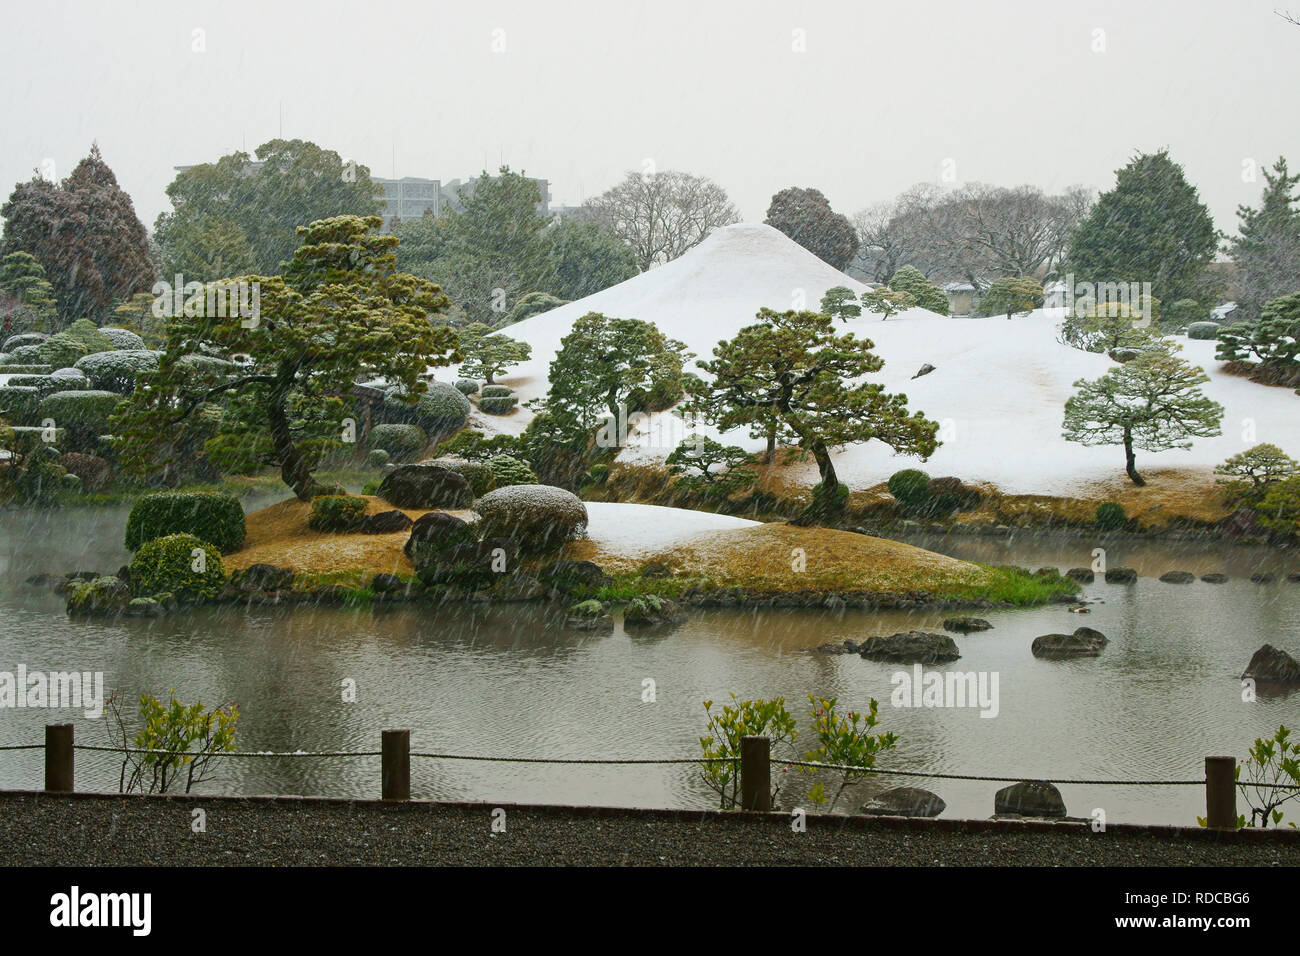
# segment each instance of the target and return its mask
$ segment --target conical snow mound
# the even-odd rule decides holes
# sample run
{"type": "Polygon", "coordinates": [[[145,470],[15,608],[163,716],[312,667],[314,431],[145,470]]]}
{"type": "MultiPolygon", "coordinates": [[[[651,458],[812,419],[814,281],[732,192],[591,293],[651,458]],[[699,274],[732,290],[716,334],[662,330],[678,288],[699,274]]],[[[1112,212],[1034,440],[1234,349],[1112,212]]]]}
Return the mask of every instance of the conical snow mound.
{"type": "MultiPolygon", "coordinates": [[[[759,308],[816,310],[826,289],[842,285],[860,294],[868,287],[835,269],[770,225],[740,223],[718,230],[680,258],[597,293],[505,328],[503,333],[533,346],[533,359],[511,370],[506,378],[524,400],[547,392],[547,368],[576,319],[591,311],[615,318],[632,318],[653,322],[664,334],[681,341],[700,358],[711,357],[713,346],[755,321],[759,308]]],[[[918,307],[890,321],[939,317],[918,307]]]]}

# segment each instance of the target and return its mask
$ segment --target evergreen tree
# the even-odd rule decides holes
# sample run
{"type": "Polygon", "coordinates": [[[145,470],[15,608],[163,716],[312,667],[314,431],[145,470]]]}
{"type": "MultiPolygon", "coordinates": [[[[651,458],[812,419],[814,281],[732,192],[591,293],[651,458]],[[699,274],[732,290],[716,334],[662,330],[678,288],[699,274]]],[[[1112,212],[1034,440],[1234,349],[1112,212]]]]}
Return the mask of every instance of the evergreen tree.
{"type": "Polygon", "coordinates": [[[500,333],[493,334],[491,328],[481,323],[471,323],[458,331],[460,353],[465,357],[460,369],[461,374],[470,377],[483,377],[487,384],[493,384],[495,376],[500,375],[506,368],[530,359],[532,350],[529,344],[517,341],[500,333]]]}
{"type": "Polygon", "coordinates": [[[723,430],[775,418],[797,438],[798,446],[815,457],[821,479],[812,504],[796,521],[807,524],[831,517],[842,508],[844,495],[831,459],[831,450],[849,443],[878,439],[899,452],[927,457],[936,449],[938,424],[917,413],[908,414],[906,394],[889,395],[880,384],[861,381],[863,377],[880,370],[885,362],[872,352],[873,342],[835,333],[832,317],[823,313],[760,310],[757,323],[742,328],[732,340],[719,342],[713,351],[714,359],[697,363],[713,380],[693,383],[694,405],[708,420],[723,430]]]}
{"type": "Polygon", "coordinates": [[[857,254],[859,240],[855,229],[846,216],[834,212],[825,196],[818,189],[790,187],[777,192],[772,198],[764,221],[782,232],[836,269],[844,270],[857,254]]]}
{"type": "Polygon", "coordinates": [[[1300,174],[1289,174],[1285,158],[1279,158],[1272,170],[1264,169],[1265,186],[1259,208],[1242,205],[1238,207],[1239,235],[1229,240],[1227,250],[1237,267],[1238,296],[1236,300],[1240,311],[1235,317],[1252,322],[1260,318],[1265,302],[1300,290],[1300,198],[1294,194],[1300,182],[1300,174]]]}
{"type": "Polygon", "coordinates": [[[1088,215],[1072,233],[1063,272],[1074,274],[1075,280],[1099,284],[1150,282],[1154,296],[1163,301],[1205,298],[1204,270],[1215,254],[1217,242],[1213,221],[1197,190],[1186,181],[1182,167],[1172,161],[1165,149],[1156,153],[1139,155],[1117,173],[1116,187],[1100,196],[1088,215]]]}
{"type": "Polygon", "coordinates": [[[1141,486],[1146,483],[1135,467],[1135,447],[1152,452],[1191,448],[1193,438],[1218,436],[1224,408],[1203,395],[1199,387],[1210,380],[1203,370],[1176,356],[1176,345],[1145,351],[1133,360],[1117,366],[1095,381],[1081,380],[1075,382],[1076,394],[1066,401],[1062,437],[1087,446],[1119,444],[1125,448],[1126,472],[1133,484],[1141,486]]]}
{"type": "Polygon", "coordinates": [[[1042,303],[1044,294],[1041,284],[1031,277],[1005,277],[994,280],[980,302],[980,309],[982,314],[990,315],[1005,314],[1009,321],[1015,313],[1029,313],[1042,303]]]}
{"type": "Polygon", "coordinates": [[[29,252],[41,266],[53,289],[60,318],[65,324],[83,316],[100,322],[116,303],[153,286],[155,273],[145,228],[136,216],[130,197],[122,190],[96,145],[64,181],[56,185],[38,177],[17,186],[0,211],[6,222],[0,253],[29,252]]]}
{"type": "Polygon", "coordinates": [[[852,290],[844,286],[834,286],[826,291],[820,302],[820,311],[846,323],[848,319],[860,317],[862,310],[852,290]]]}
{"type": "Polygon", "coordinates": [[[918,269],[909,265],[897,271],[890,280],[889,285],[892,290],[910,294],[915,300],[915,305],[941,315],[948,315],[949,305],[946,295],[933,283],[928,280],[918,269]]]}

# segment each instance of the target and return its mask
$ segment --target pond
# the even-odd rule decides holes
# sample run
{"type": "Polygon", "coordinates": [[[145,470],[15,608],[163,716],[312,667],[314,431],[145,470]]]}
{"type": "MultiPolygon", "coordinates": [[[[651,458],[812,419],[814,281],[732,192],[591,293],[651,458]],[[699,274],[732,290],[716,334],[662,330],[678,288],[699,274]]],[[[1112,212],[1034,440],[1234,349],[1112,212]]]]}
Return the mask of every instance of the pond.
{"type": "MultiPolygon", "coordinates": [[[[239,742],[241,750],[377,750],[381,729],[410,728],[413,750],[444,753],[574,758],[677,758],[697,755],[705,699],[784,696],[806,731],[809,692],[858,708],[879,699],[883,727],[900,735],[882,767],[943,773],[1090,779],[1197,779],[1207,754],[1243,755],[1255,737],[1300,722],[1300,693],[1244,701],[1238,674],[1263,642],[1298,651],[1300,585],[1284,580],[1300,559],[1265,549],[1150,541],[1102,541],[1110,564],[1136,567],[1143,576],[1133,585],[1088,584],[1089,615],[1072,614],[1063,606],[985,613],[993,630],[955,638],[963,657],[943,670],[997,675],[997,715],[983,718],[978,707],[895,707],[891,702],[895,676],[911,668],[808,651],[818,645],[914,628],[939,630],[944,613],[724,609],[692,610],[688,622],[670,632],[593,634],[566,630],[555,614],[537,606],[249,609],[206,608],[160,620],[68,620],[60,597],[21,582],[38,571],[113,570],[128,558],[121,546],[126,508],[0,512],[0,671],[103,670],[106,689],[132,699],[142,691],[240,705],[239,742]],[[1031,657],[1029,643],[1040,634],[1071,630],[1084,623],[1111,639],[1100,658],[1050,662],[1031,657]],[[1152,576],[1171,569],[1227,572],[1228,584],[1165,585],[1152,576]],[[1276,584],[1251,584],[1256,569],[1280,574],[1276,584]],[[357,702],[344,702],[345,681],[355,681],[357,702]],[[646,680],[654,681],[654,702],[642,700],[646,680]]],[[[412,795],[440,799],[706,808],[717,803],[691,766],[546,766],[415,759],[412,795]]],[[[240,758],[225,761],[206,792],[378,796],[378,758],[240,758]]],[[[1189,824],[1205,810],[1202,788],[1062,786],[1072,816],[1103,809],[1110,821],[1189,824]]],[[[1014,539],[918,537],[911,542],[974,560],[1065,567],[1090,564],[1094,541],[1024,536],[1014,539]]],[[[944,816],[987,817],[998,783],[880,778],[847,793],[839,809],[855,809],[872,789],[905,784],[931,788],[949,804],[944,816]]],[[[0,709],[0,745],[40,742],[44,723],[72,720],[80,743],[108,743],[107,723],[69,710],[0,709]]],[[[43,772],[40,752],[0,752],[0,788],[40,788],[43,772]]],[[[77,789],[116,790],[119,766],[109,754],[77,753],[77,789]]],[[[811,781],[790,771],[780,802],[796,806],[811,781]]]]}

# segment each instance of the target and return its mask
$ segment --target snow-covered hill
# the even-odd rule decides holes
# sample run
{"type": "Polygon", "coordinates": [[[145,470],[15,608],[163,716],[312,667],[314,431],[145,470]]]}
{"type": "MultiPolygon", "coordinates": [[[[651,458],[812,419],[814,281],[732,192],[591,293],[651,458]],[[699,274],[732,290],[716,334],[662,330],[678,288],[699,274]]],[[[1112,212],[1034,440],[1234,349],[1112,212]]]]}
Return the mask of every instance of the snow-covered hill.
{"type": "MultiPolygon", "coordinates": [[[[1118,447],[1084,447],[1061,438],[1063,406],[1078,379],[1099,377],[1115,364],[1106,356],[1073,350],[1055,340],[1063,310],[1044,310],[1013,318],[948,318],[917,308],[884,322],[869,314],[848,323],[846,328],[873,341],[886,366],[871,379],[908,395],[910,407],[941,423],[942,446],[923,468],[930,473],[993,483],[1009,493],[1067,494],[1093,482],[1121,477],[1124,455],[1118,447]],[[918,379],[912,377],[927,362],[936,370],[918,379]]],[[[525,400],[545,394],[547,367],[574,321],[589,311],[650,321],[701,357],[711,356],[712,346],[754,321],[758,309],[817,308],[824,290],[840,284],[860,292],[866,287],[826,264],[770,226],[743,224],[722,229],[681,258],[596,294],[509,327],[504,333],[533,345],[533,358],[503,378],[525,400]]],[[[1214,342],[1182,340],[1184,357],[1203,366],[1212,377],[1204,392],[1226,408],[1221,438],[1198,440],[1191,450],[1138,454],[1138,470],[1185,469],[1207,472],[1229,456],[1259,442],[1272,442],[1300,458],[1300,399],[1289,389],[1269,388],[1219,372],[1214,342]]],[[[898,456],[878,441],[843,449],[835,458],[840,477],[859,489],[884,480],[894,471],[917,464],[916,459],[898,456]]],[[[476,414],[474,426],[518,434],[532,415],[521,408],[506,418],[476,414]]],[[[625,449],[619,460],[662,458],[672,449],[660,445],[625,449]]],[[[763,444],[738,431],[727,436],[728,441],[757,451],[763,444]]],[[[817,471],[809,464],[796,477],[815,484],[817,471]]],[[[672,433],[657,420],[650,428],[672,433]]]]}

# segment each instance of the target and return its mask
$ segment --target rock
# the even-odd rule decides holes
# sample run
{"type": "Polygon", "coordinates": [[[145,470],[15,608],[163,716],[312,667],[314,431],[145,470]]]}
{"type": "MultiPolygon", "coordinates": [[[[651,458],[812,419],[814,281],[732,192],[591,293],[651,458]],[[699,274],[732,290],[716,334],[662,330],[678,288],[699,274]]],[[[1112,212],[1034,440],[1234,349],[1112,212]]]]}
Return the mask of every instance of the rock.
{"type": "Polygon", "coordinates": [[[421,516],[411,526],[411,531],[403,551],[415,563],[417,550],[431,554],[441,551],[455,544],[471,542],[477,539],[472,525],[460,518],[437,510],[421,516]]]}
{"type": "Polygon", "coordinates": [[[62,580],[54,575],[47,573],[40,573],[32,576],[25,579],[24,583],[31,586],[46,586],[54,584],[62,580]]]}
{"type": "Polygon", "coordinates": [[[1160,576],[1159,580],[1165,583],[1178,584],[1186,584],[1191,583],[1197,579],[1193,572],[1175,570],[1166,572],[1160,576]]]}
{"type": "Polygon", "coordinates": [[[1070,579],[1080,583],[1092,583],[1095,579],[1095,573],[1091,568],[1081,567],[1067,569],[1065,576],[1070,579]]]}
{"type": "Polygon", "coordinates": [[[1229,579],[1226,574],[1218,573],[1209,573],[1200,577],[1203,582],[1214,584],[1219,584],[1226,583],[1229,579]]]}
{"type": "Polygon", "coordinates": [[[295,577],[295,571],[290,568],[282,568],[268,563],[258,563],[249,566],[239,578],[242,583],[250,585],[255,589],[266,590],[285,590],[291,587],[295,577]]]}
{"type": "Polygon", "coordinates": [[[678,623],[685,619],[686,614],[676,602],[656,595],[649,594],[636,597],[624,608],[624,627],[650,627],[678,623]]]}
{"type": "Polygon", "coordinates": [[[1109,641],[1101,632],[1085,627],[1080,627],[1071,634],[1050,634],[1036,637],[1031,646],[1031,651],[1035,657],[1050,659],[1066,659],[1080,657],[1098,656],[1109,641]]]}
{"type": "Polygon", "coordinates": [[[927,664],[944,663],[957,660],[961,656],[954,641],[950,636],[913,630],[886,636],[871,637],[859,646],[860,655],[869,660],[899,663],[916,663],[927,664]]]}
{"type": "Polygon", "coordinates": [[[413,523],[412,519],[400,510],[391,510],[363,516],[356,528],[357,533],[368,534],[384,534],[400,532],[412,527],[413,523]]]}
{"type": "Polygon", "coordinates": [[[569,608],[565,624],[570,627],[582,630],[613,630],[614,622],[606,605],[599,601],[589,600],[576,604],[569,608]]]}
{"type": "Polygon", "coordinates": [[[994,811],[995,815],[1013,814],[1023,816],[1057,818],[1066,817],[1066,807],[1059,790],[1048,781],[1022,781],[999,790],[996,794],[994,811]]]}
{"type": "Polygon", "coordinates": [[[856,654],[859,652],[859,644],[850,640],[846,640],[841,643],[825,643],[813,649],[815,652],[835,655],[856,654]]]}
{"type": "Polygon", "coordinates": [[[590,561],[557,560],[543,567],[537,575],[542,584],[561,592],[569,592],[581,587],[598,587],[608,579],[605,573],[598,565],[590,561]]]}
{"type": "Polygon", "coordinates": [[[1107,583],[1132,583],[1136,581],[1138,576],[1134,569],[1125,567],[1117,567],[1106,569],[1104,578],[1107,583]]]}
{"type": "Polygon", "coordinates": [[[1288,574],[1287,579],[1288,582],[1296,583],[1300,583],[1300,572],[1295,572],[1288,574]]]}
{"type": "Polygon", "coordinates": [[[131,617],[144,617],[155,618],[164,616],[166,609],[161,602],[153,598],[143,597],[131,600],[124,611],[125,615],[131,617]]]}
{"type": "Polygon", "coordinates": [[[1144,350],[1130,347],[1120,347],[1112,349],[1108,353],[1109,357],[1113,360],[1122,364],[1133,360],[1143,353],[1144,350]]]}
{"type": "Polygon", "coordinates": [[[928,790],[912,787],[899,787],[887,790],[877,795],[861,807],[859,812],[868,815],[878,815],[916,817],[936,817],[946,809],[946,804],[940,797],[928,790]]]}
{"type": "Polygon", "coordinates": [[[493,589],[493,596],[497,601],[510,602],[531,601],[541,599],[547,591],[535,576],[521,570],[517,570],[507,575],[503,575],[503,580],[493,589]]]}
{"type": "Polygon", "coordinates": [[[1275,576],[1269,573],[1259,572],[1250,575],[1250,580],[1252,583],[1263,584],[1272,583],[1276,581],[1275,576]]]}
{"type": "Polygon", "coordinates": [[[496,584],[500,576],[509,573],[515,566],[517,555],[514,543],[507,539],[489,538],[482,540],[455,544],[416,563],[416,573],[424,585],[452,584],[473,590],[488,588],[496,584]]]}
{"type": "Polygon", "coordinates": [[[1264,530],[1259,523],[1257,513],[1249,507],[1242,507],[1220,521],[1220,527],[1231,537],[1258,537],[1264,535],[1264,530]]]}
{"type": "Polygon", "coordinates": [[[1284,651],[1267,644],[1255,652],[1242,676],[1260,681],[1283,683],[1300,683],[1300,663],[1284,651]]]}
{"type": "Polygon", "coordinates": [[[397,575],[385,573],[378,573],[371,579],[370,588],[375,594],[385,594],[408,593],[411,585],[397,575]]]}
{"type": "Polygon", "coordinates": [[[935,370],[935,366],[929,363],[924,363],[912,378],[915,379],[931,373],[935,370]]]}
{"type": "Polygon", "coordinates": [[[98,576],[91,580],[81,579],[71,582],[66,610],[69,615],[78,616],[110,616],[124,613],[133,599],[129,586],[114,576],[98,576]]]}
{"type": "Polygon", "coordinates": [[[985,619],[970,617],[945,618],[942,623],[943,629],[960,633],[972,633],[992,629],[993,625],[985,619]]]}
{"type": "Polygon", "coordinates": [[[1061,577],[1059,568],[1050,566],[1045,566],[1037,569],[1033,572],[1034,577],[1047,578],[1061,577]]]}
{"type": "Polygon", "coordinates": [[[673,573],[669,567],[661,563],[650,563],[641,568],[640,572],[641,576],[649,578],[664,578],[671,577],[673,573]]]}
{"type": "Polygon", "coordinates": [[[409,464],[396,467],[382,480],[376,495],[398,508],[430,509],[435,508],[468,508],[473,502],[473,493],[465,477],[451,470],[433,464],[409,464]]]}

